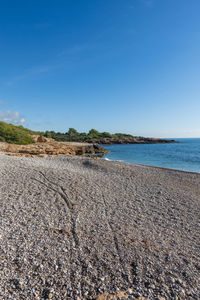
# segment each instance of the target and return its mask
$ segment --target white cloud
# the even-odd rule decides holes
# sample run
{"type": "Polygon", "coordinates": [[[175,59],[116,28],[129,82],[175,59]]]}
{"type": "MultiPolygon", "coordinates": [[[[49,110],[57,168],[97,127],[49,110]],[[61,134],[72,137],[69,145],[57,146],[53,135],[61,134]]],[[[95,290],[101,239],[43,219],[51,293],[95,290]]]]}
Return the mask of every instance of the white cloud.
{"type": "Polygon", "coordinates": [[[24,118],[21,116],[19,112],[14,112],[7,110],[9,111],[1,111],[0,109],[0,121],[3,121],[9,123],[20,124],[24,124],[26,122],[24,118]]]}

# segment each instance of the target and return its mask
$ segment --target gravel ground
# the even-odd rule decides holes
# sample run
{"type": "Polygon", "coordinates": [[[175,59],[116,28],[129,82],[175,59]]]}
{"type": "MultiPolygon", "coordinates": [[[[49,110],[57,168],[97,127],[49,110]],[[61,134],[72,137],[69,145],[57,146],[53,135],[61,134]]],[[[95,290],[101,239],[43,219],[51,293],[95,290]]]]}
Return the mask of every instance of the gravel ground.
{"type": "MultiPolygon", "coordinates": [[[[150,299],[200,299],[198,278],[200,269],[199,256],[199,227],[200,174],[148,167],[79,157],[63,156],[51,158],[34,158],[12,157],[0,153],[0,299],[95,299],[102,294],[118,294],[122,291],[128,291],[121,296],[116,296],[112,299],[136,299],[141,296],[150,299]]],[[[103,295],[98,299],[107,299],[103,295]]]]}

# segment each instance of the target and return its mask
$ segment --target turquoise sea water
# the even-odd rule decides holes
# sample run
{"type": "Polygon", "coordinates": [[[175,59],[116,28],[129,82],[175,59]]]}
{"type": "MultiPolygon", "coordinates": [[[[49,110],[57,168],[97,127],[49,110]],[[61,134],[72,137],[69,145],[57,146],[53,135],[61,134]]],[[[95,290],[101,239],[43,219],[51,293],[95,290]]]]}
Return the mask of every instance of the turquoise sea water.
{"type": "Polygon", "coordinates": [[[120,145],[102,145],[110,151],[104,158],[114,160],[119,160],[131,163],[136,163],[160,167],[189,171],[196,172],[200,172],[200,138],[192,138],[188,139],[175,139],[180,143],[168,144],[142,144],[120,145]]]}

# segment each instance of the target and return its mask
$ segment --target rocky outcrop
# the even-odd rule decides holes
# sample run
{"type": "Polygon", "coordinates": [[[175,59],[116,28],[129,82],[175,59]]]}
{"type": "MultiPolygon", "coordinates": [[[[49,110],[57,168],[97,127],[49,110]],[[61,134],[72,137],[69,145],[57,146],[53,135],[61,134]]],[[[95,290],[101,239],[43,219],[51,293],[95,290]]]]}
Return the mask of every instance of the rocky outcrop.
{"type": "Polygon", "coordinates": [[[2,143],[1,147],[1,151],[6,153],[10,155],[21,156],[25,156],[29,157],[37,156],[44,157],[42,156],[63,155],[74,155],[95,156],[100,157],[105,156],[103,155],[109,151],[95,144],[66,142],[68,143],[58,142],[52,139],[46,138],[42,136],[33,136],[34,144],[24,145],[19,145],[6,143],[2,143]]]}
{"type": "Polygon", "coordinates": [[[155,144],[172,143],[176,143],[176,141],[175,140],[171,140],[154,138],[135,137],[128,137],[126,138],[107,138],[95,139],[87,140],[86,142],[94,144],[132,144],[155,144]]]}

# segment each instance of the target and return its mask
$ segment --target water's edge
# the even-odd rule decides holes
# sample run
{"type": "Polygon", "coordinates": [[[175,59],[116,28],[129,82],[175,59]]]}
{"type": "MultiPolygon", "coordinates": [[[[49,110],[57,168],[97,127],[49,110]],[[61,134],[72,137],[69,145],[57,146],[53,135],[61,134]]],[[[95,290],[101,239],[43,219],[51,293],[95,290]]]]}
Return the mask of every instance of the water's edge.
{"type": "Polygon", "coordinates": [[[168,169],[178,170],[188,172],[200,173],[200,138],[189,139],[176,139],[176,141],[180,143],[168,144],[142,144],[134,145],[136,144],[126,145],[102,145],[110,152],[103,158],[106,159],[113,160],[142,165],[161,168],[168,169]]]}

